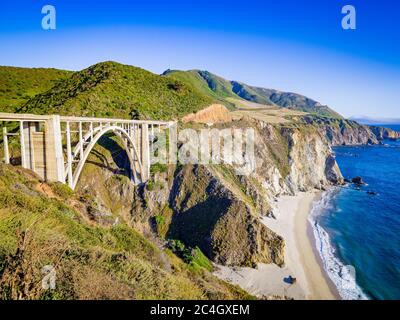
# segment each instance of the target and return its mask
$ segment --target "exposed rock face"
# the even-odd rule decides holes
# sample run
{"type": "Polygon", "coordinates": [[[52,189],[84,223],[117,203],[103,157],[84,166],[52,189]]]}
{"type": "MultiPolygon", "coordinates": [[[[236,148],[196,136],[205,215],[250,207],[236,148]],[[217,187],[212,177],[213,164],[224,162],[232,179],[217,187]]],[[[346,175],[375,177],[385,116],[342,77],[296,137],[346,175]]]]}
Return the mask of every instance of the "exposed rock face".
{"type": "Polygon", "coordinates": [[[400,139],[400,133],[388,128],[373,126],[361,125],[354,121],[343,119],[332,119],[313,116],[304,116],[303,121],[308,125],[316,126],[322,134],[323,134],[332,146],[347,145],[356,145],[379,144],[385,139],[400,139]]]}
{"type": "Polygon", "coordinates": [[[251,199],[247,200],[236,194],[226,186],[227,184],[223,179],[219,179],[212,169],[202,166],[186,166],[176,175],[171,196],[171,203],[174,213],[171,223],[171,227],[168,233],[168,237],[181,239],[191,246],[199,246],[213,261],[226,265],[242,265],[251,266],[257,262],[284,264],[283,254],[284,242],[282,238],[264,226],[259,219],[260,215],[255,211],[251,199]]]}
{"type": "Polygon", "coordinates": [[[400,139],[400,132],[397,132],[389,128],[374,126],[370,126],[371,131],[375,134],[378,140],[391,139],[400,139]]]}
{"type": "Polygon", "coordinates": [[[218,263],[231,266],[253,266],[256,262],[284,264],[284,240],[260,222],[260,217],[272,214],[277,196],[315,189],[323,189],[332,184],[342,183],[343,179],[329,145],[321,132],[314,127],[305,125],[286,127],[268,124],[261,121],[243,121],[231,122],[228,126],[253,127],[256,133],[255,149],[256,169],[254,173],[248,176],[237,176],[232,167],[224,165],[193,165],[177,166],[171,165],[153,174],[151,180],[134,191],[124,192],[109,181],[110,177],[104,181],[105,189],[95,184],[95,179],[83,178],[82,188],[97,194],[98,202],[106,206],[111,204],[106,199],[113,199],[113,204],[123,203],[124,216],[131,224],[144,233],[155,231],[162,237],[181,240],[187,245],[193,247],[198,246],[209,258],[218,263]],[[100,194],[100,190],[108,191],[108,195],[100,194]]]}
{"type": "Polygon", "coordinates": [[[325,170],[325,174],[327,179],[334,184],[343,184],[344,180],[339,168],[339,167],[334,156],[330,154],[331,155],[328,155],[326,159],[325,170]]]}
{"type": "Polygon", "coordinates": [[[379,140],[377,138],[369,128],[365,126],[353,127],[345,127],[337,128],[330,126],[326,126],[325,128],[321,128],[321,130],[326,136],[330,142],[333,146],[344,145],[360,145],[375,144],[379,144],[379,140]]]}
{"type": "Polygon", "coordinates": [[[285,132],[289,141],[290,151],[289,156],[290,173],[286,178],[287,185],[293,193],[300,191],[307,191],[311,189],[322,189],[331,184],[341,183],[343,180],[340,171],[332,154],[331,150],[327,145],[326,141],[321,137],[319,133],[313,130],[305,133],[297,130],[291,130],[289,134],[285,132]]]}

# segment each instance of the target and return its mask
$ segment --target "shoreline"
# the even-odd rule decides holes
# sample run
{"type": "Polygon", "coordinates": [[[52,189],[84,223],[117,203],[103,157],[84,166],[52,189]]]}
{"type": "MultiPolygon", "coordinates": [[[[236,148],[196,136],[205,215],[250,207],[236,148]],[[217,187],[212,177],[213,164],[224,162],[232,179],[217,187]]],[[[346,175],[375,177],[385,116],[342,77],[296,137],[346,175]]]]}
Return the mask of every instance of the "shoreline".
{"type": "Polygon", "coordinates": [[[339,292],[336,286],[329,276],[327,272],[323,266],[323,262],[319,252],[318,251],[316,245],[316,241],[313,229],[309,222],[307,228],[307,236],[308,236],[310,240],[312,245],[312,249],[318,264],[319,265],[322,272],[323,276],[336,300],[342,300],[343,298],[341,297],[339,292]]]}
{"type": "Polygon", "coordinates": [[[258,264],[257,269],[234,267],[217,266],[218,270],[213,274],[226,281],[238,285],[250,293],[259,297],[270,298],[283,298],[301,300],[332,300],[341,299],[335,286],[324,269],[316,245],[311,225],[308,219],[314,204],[323,194],[319,190],[310,192],[300,192],[294,196],[281,196],[278,200],[274,214],[277,219],[263,217],[262,222],[270,229],[285,238],[285,265],[281,268],[273,264],[258,264]],[[288,283],[288,276],[296,277],[296,283],[292,284],[288,283]]]}
{"type": "Polygon", "coordinates": [[[324,268],[322,260],[316,246],[316,241],[311,223],[308,218],[313,208],[313,205],[321,199],[322,193],[319,191],[314,193],[314,196],[311,202],[308,202],[303,206],[307,206],[307,209],[301,210],[301,208],[295,217],[296,221],[295,225],[300,227],[296,235],[297,239],[297,244],[304,244],[304,251],[300,259],[302,265],[305,270],[308,283],[311,288],[309,293],[310,295],[309,299],[316,300],[342,300],[335,285],[324,268]]]}

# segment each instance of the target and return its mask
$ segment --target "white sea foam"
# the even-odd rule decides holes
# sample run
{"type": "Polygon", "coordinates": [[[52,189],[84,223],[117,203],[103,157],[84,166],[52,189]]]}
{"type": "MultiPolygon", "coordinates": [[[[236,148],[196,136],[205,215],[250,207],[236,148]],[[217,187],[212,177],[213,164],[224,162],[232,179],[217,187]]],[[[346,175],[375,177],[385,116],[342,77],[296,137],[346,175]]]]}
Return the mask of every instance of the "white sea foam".
{"type": "Polygon", "coordinates": [[[323,229],[319,223],[319,219],[323,213],[332,208],[332,201],[337,194],[339,189],[333,187],[330,191],[324,192],[320,200],[314,203],[311,214],[309,216],[309,220],[313,228],[314,236],[316,240],[316,246],[322,260],[323,266],[329,277],[335,285],[342,299],[347,300],[364,300],[369,298],[365,295],[360,287],[356,283],[356,275],[354,267],[344,265],[339,259],[336,254],[335,249],[331,242],[329,234],[323,229]]]}

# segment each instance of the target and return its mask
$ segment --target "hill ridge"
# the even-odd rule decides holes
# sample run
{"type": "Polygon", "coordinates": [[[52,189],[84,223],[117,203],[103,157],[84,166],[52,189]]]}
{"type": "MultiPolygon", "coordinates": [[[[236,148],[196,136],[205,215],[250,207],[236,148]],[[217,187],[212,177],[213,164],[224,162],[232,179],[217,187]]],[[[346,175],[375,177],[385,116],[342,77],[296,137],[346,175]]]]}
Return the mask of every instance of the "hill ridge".
{"type": "Polygon", "coordinates": [[[140,119],[158,119],[169,120],[191,112],[195,112],[210,105],[213,101],[210,97],[201,94],[189,85],[174,79],[158,75],[141,68],[110,61],[106,61],[91,66],[78,72],[73,73],[71,77],[61,80],[51,89],[37,95],[31,99],[18,110],[19,112],[40,113],[52,111],[59,114],[87,116],[114,117],[140,119]]]}
{"type": "MultiPolygon", "coordinates": [[[[209,89],[213,91],[221,100],[228,98],[239,98],[251,102],[273,106],[280,108],[286,108],[294,110],[307,112],[334,118],[343,118],[337,112],[315,100],[298,93],[281,91],[281,90],[263,88],[263,87],[249,85],[243,82],[225,79],[208,71],[196,69],[186,71],[176,70],[166,70],[162,75],[174,77],[183,81],[191,82],[193,84],[196,79],[196,75],[200,76],[208,85],[209,89]]],[[[228,105],[232,106],[232,101],[225,101],[228,105]]]]}

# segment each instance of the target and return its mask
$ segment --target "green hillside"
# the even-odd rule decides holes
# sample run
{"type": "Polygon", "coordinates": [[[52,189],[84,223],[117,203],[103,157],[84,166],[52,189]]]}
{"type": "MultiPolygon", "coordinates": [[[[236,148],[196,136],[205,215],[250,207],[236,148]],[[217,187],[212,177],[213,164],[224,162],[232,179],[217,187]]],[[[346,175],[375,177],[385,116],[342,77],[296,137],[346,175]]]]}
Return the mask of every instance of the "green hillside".
{"type": "Polygon", "coordinates": [[[218,100],[229,107],[235,106],[240,108],[240,100],[243,100],[254,103],[281,108],[285,108],[335,118],[341,118],[340,115],[328,107],[322,105],[316,101],[298,94],[251,86],[240,82],[227,80],[222,78],[207,71],[194,70],[186,71],[168,70],[163,74],[187,83],[218,100]],[[233,102],[232,98],[237,99],[237,103],[233,102]]]}
{"type": "Polygon", "coordinates": [[[88,116],[151,119],[161,119],[166,120],[173,119],[188,113],[198,111],[213,102],[213,98],[202,93],[192,86],[176,79],[160,76],[139,68],[120,64],[113,62],[106,62],[97,64],[79,72],[74,73],[71,77],[58,81],[54,87],[47,91],[36,96],[27,102],[19,111],[29,113],[55,113],[63,115],[83,115],[88,116]]]}
{"type": "Polygon", "coordinates": [[[121,64],[114,62],[103,62],[78,72],[74,72],[52,69],[37,69],[6,67],[0,67],[0,111],[6,112],[45,113],[55,113],[65,115],[80,115],[104,117],[111,117],[170,120],[178,118],[186,114],[197,111],[214,102],[222,103],[230,109],[240,108],[250,103],[279,108],[285,108],[335,118],[342,117],[327,106],[322,106],[318,102],[298,94],[250,86],[236,81],[230,81],[206,71],[194,70],[186,71],[168,70],[161,76],[136,67],[121,64]]]}
{"type": "Polygon", "coordinates": [[[210,96],[217,101],[224,104],[228,107],[234,107],[235,105],[227,100],[225,99],[229,97],[234,98],[239,98],[232,91],[230,82],[222,78],[213,75],[205,71],[192,70],[188,71],[167,70],[162,74],[165,76],[171,77],[178,80],[183,82],[191,86],[204,95],[210,96]]]}
{"type": "Polygon", "coordinates": [[[6,67],[0,66],[0,112],[14,112],[35,95],[46,91],[53,87],[59,80],[64,79],[70,76],[72,72],[60,70],[44,68],[28,68],[6,67]]]}
{"type": "Polygon", "coordinates": [[[207,270],[207,266],[199,257],[198,249],[193,252],[194,257],[188,263],[176,256],[169,250],[162,250],[128,225],[122,222],[111,227],[102,227],[89,220],[86,207],[90,204],[90,199],[82,199],[65,186],[60,184],[48,185],[39,181],[37,177],[27,170],[0,164],[0,300],[19,299],[29,300],[44,299],[223,299],[247,299],[252,297],[240,289],[216,278],[207,270]],[[56,272],[56,287],[53,291],[42,289],[43,266],[52,266],[56,272]]]}

